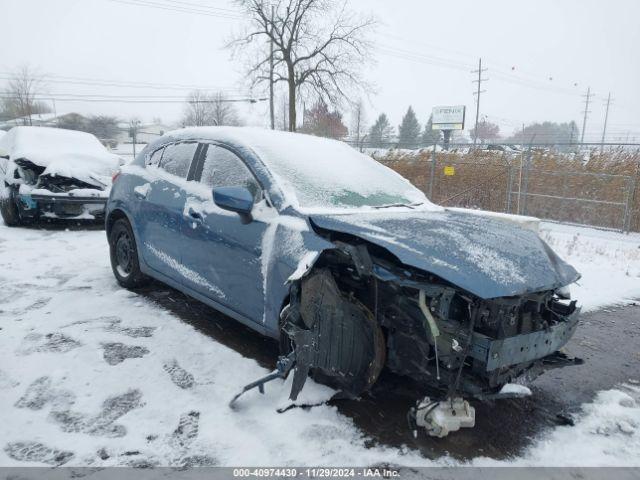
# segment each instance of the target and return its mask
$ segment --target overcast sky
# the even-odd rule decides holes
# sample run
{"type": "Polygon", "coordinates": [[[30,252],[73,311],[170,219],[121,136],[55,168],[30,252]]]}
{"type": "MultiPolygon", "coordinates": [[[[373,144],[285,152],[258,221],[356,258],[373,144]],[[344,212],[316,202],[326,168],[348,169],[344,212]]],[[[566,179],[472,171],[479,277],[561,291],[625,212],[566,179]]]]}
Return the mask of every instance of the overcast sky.
{"type": "MultiPolygon", "coordinates": [[[[475,110],[471,71],[482,56],[488,81],[481,99],[481,114],[500,125],[503,135],[533,121],[575,121],[582,126],[583,95],[589,85],[594,93],[585,139],[599,142],[604,118],[604,102],[609,91],[615,100],[610,111],[608,140],[640,139],[640,27],[640,2],[636,0],[538,0],[534,1],[460,0],[452,2],[415,0],[348,0],[351,9],[376,16],[374,65],[365,72],[377,89],[366,102],[367,118],[371,123],[380,112],[386,112],[395,126],[411,103],[421,122],[426,122],[433,105],[467,105],[467,125],[471,128],[475,110]]],[[[183,96],[193,86],[227,91],[232,95],[247,94],[241,65],[223,45],[243,25],[232,2],[221,0],[179,0],[216,8],[215,16],[186,13],[111,0],[0,0],[3,44],[0,53],[0,83],[21,64],[28,64],[47,76],[46,92],[58,94],[91,94],[127,96],[183,96]],[[128,82],[145,83],[144,88],[126,86],[128,82]]],[[[183,107],[178,103],[89,103],[56,101],[57,112],[104,113],[127,119],[135,115],[146,121],[158,116],[166,123],[178,122],[183,107]]],[[[242,110],[248,123],[266,123],[266,101],[242,110]]],[[[161,5],[170,0],[150,0],[161,5]]]]}

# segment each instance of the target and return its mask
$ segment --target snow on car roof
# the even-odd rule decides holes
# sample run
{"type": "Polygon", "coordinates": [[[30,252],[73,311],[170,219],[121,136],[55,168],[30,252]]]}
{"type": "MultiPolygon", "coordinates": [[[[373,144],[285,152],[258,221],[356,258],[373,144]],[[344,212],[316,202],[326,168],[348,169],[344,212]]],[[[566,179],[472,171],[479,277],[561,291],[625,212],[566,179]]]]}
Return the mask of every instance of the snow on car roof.
{"type": "Polygon", "coordinates": [[[269,168],[290,203],[295,206],[310,209],[347,209],[377,207],[395,204],[420,203],[431,206],[424,194],[403,177],[387,167],[354,149],[344,142],[310,135],[248,127],[194,127],[172,131],[167,134],[176,138],[200,138],[226,142],[247,147],[254,151],[269,168]]]}
{"type": "Polygon", "coordinates": [[[118,157],[108,152],[95,136],[84,132],[54,128],[29,126],[13,127],[9,132],[0,139],[0,149],[7,153],[13,161],[23,158],[46,169],[46,174],[85,179],[93,175],[110,176],[119,165],[118,157]]]}

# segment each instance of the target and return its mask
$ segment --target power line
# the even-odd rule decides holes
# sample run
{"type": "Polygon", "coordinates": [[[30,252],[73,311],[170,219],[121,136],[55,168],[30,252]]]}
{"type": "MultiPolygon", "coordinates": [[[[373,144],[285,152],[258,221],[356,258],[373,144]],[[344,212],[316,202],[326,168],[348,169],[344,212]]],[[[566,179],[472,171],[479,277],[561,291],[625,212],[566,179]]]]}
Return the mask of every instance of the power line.
{"type": "Polygon", "coordinates": [[[106,0],[114,3],[118,3],[128,5],[153,8],[161,10],[183,13],[195,14],[205,16],[240,20],[244,18],[240,15],[234,14],[229,11],[222,11],[212,10],[213,7],[204,7],[199,8],[182,6],[178,4],[156,2],[152,0],[106,0]]]}
{"type": "MultiPolygon", "coordinates": [[[[70,96],[66,97],[60,96],[46,96],[36,95],[34,101],[54,100],[60,102],[100,103],[119,103],[126,104],[130,103],[145,104],[200,103],[255,103],[267,100],[267,98],[246,98],[224,99],[200,100],[174,99],[164,99],[134,98],[102,97],[98,96],[92,97],[78,97],[70,96]]],[[[0,98],[16,99],[16,96],[4,94],[0,94],[0,98]]]]}
{"type": "MultiPolygon", "coordinates": [[[[195,89],[200,90],[225,91],[241,91],[238,89],[223,87],[219,87],[190,84],[183,84],[161,83],[142,82],[115,80],[99,79],[83,77],[64,76],[48,74],[43,76],[44,81],[48,83],[76,84],[81,85],[132,88],[138,88],[168,90],[177,90],[186,91],[195,89]]],[[[12,80],[17,78],[13,72],[0,72],[0,79],[8,80],[12,80]]]]}

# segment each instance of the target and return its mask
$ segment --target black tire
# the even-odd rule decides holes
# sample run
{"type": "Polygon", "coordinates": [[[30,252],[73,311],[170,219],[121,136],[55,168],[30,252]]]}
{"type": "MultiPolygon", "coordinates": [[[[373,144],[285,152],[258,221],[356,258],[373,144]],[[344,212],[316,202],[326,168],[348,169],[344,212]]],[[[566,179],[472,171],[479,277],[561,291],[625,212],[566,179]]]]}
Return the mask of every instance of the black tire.
{"type": "Polygon", "coordinates": [[[5,225],[12,227],[16,226],[20,226],[22,223],[16,203],[10,187],[4,186],[0,184],[0,188],[6,189],[7,195],[0,198],[0,213],[4,221],[5,225]]]}
{"type": "Polygon", "coordinates": [[[141,272],[138,257],[138,253],[134,235],[128,220],[124,219],[119,219],[114,224],[109,235],[110,257],[112,269],[118,283],[124,288],[131,289],[142,287],[150,282],[150,278],[145,275],[141,272]]]}

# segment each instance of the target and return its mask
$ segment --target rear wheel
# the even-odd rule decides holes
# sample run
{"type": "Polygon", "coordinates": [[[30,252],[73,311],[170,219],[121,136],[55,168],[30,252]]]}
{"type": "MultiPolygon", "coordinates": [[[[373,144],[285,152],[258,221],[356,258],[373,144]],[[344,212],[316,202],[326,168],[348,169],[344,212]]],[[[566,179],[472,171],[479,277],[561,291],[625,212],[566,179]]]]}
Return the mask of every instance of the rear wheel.
{"type": "Polygon", "coordinates": [[[110,255],[112,269],[118,283],[122,286],[129,289],[136,288],[146,285],[150,279],[141,272],[138,257],[138,253],[134,235],[129,222],[124,218],[116,221],[113,226],[109,235],[110,255]]]}
{"type": "Polygon", "coordinates": [[[4,221],[7,226],[20,226],[22,223],[12,190],[7,185],[2,185],[0,188],[4,189],[4,192],[0,192],[0,213],[4,221]]]}

